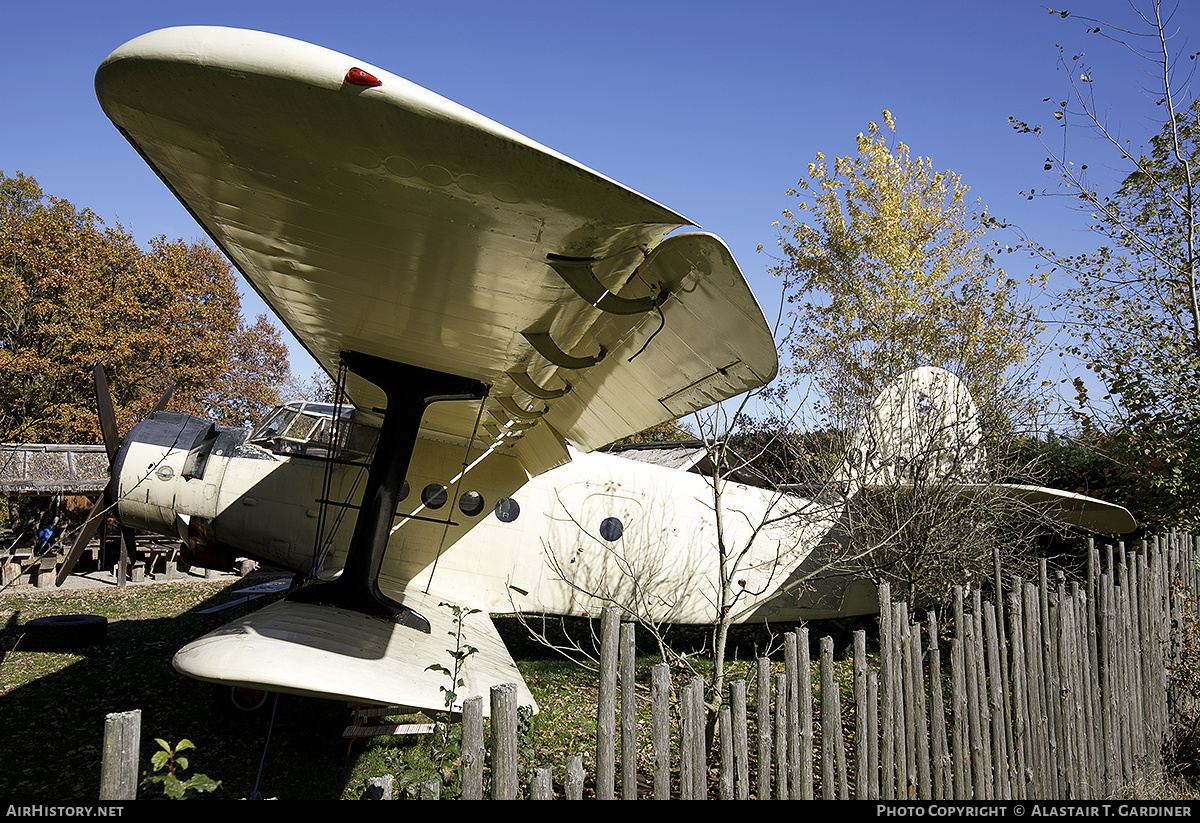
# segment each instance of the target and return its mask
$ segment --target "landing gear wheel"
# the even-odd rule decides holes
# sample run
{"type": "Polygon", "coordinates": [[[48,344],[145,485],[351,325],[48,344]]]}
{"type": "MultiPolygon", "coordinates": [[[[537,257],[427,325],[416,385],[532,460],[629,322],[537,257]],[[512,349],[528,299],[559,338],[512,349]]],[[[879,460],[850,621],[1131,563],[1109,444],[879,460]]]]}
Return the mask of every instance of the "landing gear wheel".
{"type": "Polygon", "coordinates": [[[66,650],[103,643],[107,634],[107,618],[94,615],[60,615],[40,618],[31,621],[24,626],[25,645],[31,649],[53,651],[66,650]]]}
{"type": "Polygon", "coordinates": [[[214,698],[217,704],[222,710],[236,714],[260,714],[266,706],[271,693],[263,690],[240,686],[214,686],[214,698]]]}

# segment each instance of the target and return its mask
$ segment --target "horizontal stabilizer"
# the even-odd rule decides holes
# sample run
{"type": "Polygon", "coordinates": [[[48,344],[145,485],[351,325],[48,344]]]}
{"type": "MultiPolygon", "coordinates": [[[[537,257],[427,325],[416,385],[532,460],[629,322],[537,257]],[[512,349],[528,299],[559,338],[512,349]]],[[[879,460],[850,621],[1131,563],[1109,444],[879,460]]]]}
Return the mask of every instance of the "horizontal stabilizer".
{"type": "Polygon", "coordinates": [[[1122,534],[1134,531],[1138,524],[1130,512],[1123,507],[1081,494],[1045,487],[1011,484],[967,484],[953,487],[961,493],[974,496],[981,495],[997,496],[1027,504],[1034,510],[1056,522],[1101,534],[1122,534]]]}
{"type": "Polygon", "coordinates": [[[1004,500],[1026,506],[1031,517],[1108,535],[1133,532],[1137,522],[1125,508],[1080,494],[1038,486],[978,482],[988,474],[977,409],[966,386],[958,377],[941,368],[921,367],[904,373],[881,392],[854,433],[846,463],[839,478],[850,493],[878,491],[901,492],[921,489],[950,491],[974,499],[1004,500]]]}
{"type": "Polygon", "coordinates": [[[417,710],[445,711],[446,688],[456,692],[454,711],[460,711],[463,699],[483,694],[485,714],[489,712],[489,687],[507,682],[516,684],[518,704],[538,708],[488,614],[480,613],[464,616],[460,648],[473,647],[478,650],[466,656],[460,676],[465,685],[454,689],[451,676],[431,665],[454,671],[453,653],[458,626],[452,609],[436,596],[406,594],[404,603],[426,617],[432,626],[429,634],[399,624],[336,607],[283,601],[266,607],[188,644],[176,653],[173,663],[178,672],[203,681],[302,695],[397,706],[417,710]]]}
{"type": "Polygon", "coordinates": [[[917,492],[922,489],[939,494],[949,492],[974,499],[1011,501],[1027,507],[1030,518],[1046,520],[1100,534],[1125,534],[1137,529],[1137,521],[1126,508],[1081,494],[1045,487],[1015,484],[961,483],[944,482],[932,485],[888,484],[862,486],[860,491],[864,494],[883,491],[890,493],[917,492]]]}

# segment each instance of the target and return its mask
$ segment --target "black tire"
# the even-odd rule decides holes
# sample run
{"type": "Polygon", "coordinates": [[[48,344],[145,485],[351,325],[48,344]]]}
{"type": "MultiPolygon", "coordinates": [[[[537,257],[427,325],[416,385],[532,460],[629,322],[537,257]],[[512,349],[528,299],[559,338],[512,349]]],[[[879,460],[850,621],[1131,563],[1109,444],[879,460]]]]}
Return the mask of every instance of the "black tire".
{"type": "Polygon", "coordinates": [[[24,646],[36,650],[59,651],[103,643],[107,635],[107,618],[94,615],[62,615],[39,618],[31,621],[24,626],[25,637],[24,646]]]}
{"type": "Polygon", "coordinates": [[[223,685],[214,685],[213,696],[218,709],[225,713],[244,716],[249,715],[253,716],[265,714],[272,692],[243,687],[223,685]]]}

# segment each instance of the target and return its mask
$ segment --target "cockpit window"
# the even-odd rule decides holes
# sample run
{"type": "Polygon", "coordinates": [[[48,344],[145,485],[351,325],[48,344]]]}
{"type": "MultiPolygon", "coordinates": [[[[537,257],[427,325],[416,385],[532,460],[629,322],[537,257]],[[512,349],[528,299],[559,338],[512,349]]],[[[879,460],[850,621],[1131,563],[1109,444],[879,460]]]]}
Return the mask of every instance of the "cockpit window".
{"type": "Polygon", "coordinates": [[[298,414],[298,410],[285,406],[281,406],[274,409],[263,421],[249,439],[252,442],[266,441],[278,436],[283,432],[294,417],[298,414]]]}
{"type": "Polygon", "coordinates": [[[292,418],[283,434],[284,439],[300,441],[311,441],[313,432],[322,420],[313,414],[299,413],[292,418]]]}
{"type": "Polygon", "coordinates": [[[355,409],[342,406],[337,442],[333,444],[334,416],[338,409],[330,403],[294,403],[276,408],[250,436],[249,442],[278,453],[316,457],[325,457],[331,454],[337,459],[359,461],[368,458],[373,451],[379,434],[378,428],[360,420],[355,409]]]}

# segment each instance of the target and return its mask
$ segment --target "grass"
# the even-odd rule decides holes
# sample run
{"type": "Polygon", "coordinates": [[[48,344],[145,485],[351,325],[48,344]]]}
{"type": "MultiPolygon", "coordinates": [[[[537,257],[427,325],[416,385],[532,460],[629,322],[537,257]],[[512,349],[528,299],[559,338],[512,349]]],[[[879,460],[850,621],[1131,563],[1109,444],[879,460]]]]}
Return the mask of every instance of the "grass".
{"type": "MultiPolygon", "coordinates": [[[[251,716],[217,708],[211,687],[176,674],[169,663],[177,648],[239,615],[239,607],[214,615],[197,615],[198,609],[233,599],[232,590],[256,581],[166,583],[140,587],[0,593],[0,718],[4,723],[4,744],[0,749],[0,798],[38,801],[97,798],[104,717],[111,712],[142,710],[141,768],[146,769],[160,737],[172,745],[187,737],[197,748],[189,754],[193,769],[221,781],[216,798],[358,799],[368,778],[394,773],[400,795],[436,773],[430,736],[406,739],[385,737],[356,741],[350,749],[341,734],[351,715],[344,703],[281,695],[271,725],[269,713],[251,716]],[[58,614],[100,614],[110,619],[106,643],[71,653],[36,651],[22,647],[22,626],[34,618],[58,614]]],[[[533,720],[522,744],[524,765],[552,763],[556,783],[562,785],[566,756],[582,752],[589,775],[594,771],[597,676],[535,643],[515,618],[499,617],[495,621],[542,710],[533,720]]],[[[746,679],[753,713],[756,656],[770,639],[740,627],[745,636],[736,637],[729,677],[746,679]]],[[[641,797],[650,794],[649,701],[638,700],[641,797]]],[[[1195,797],[1195,789],[1175,784],[1131,786],[1129,797],[1195,797]]],[[[850,705],[851,662],[847,656],[836,663],[843,708],[850,705]]],[[[648,684],[656,656],[648,649],[637,661],[637,683],[648,684]]],[[[674,648],[698,647],[703,637],[694,631],[673,637],[674,648]]],[[[1199,760],[1194,739],[1176,762],[1199,760]]],[[[1191,663],[1190,689],[1200,682],[1200,664],[1191,663]]],[[[576,636],[588,637],[587,621],[575,622],[576,636]]],[[[820,673],[814,645],[814,694],[820,673]]],[[[701,671],[708,662],[698,654],[694,659],[701,671]]],[[[396,717],[393,722],[410,722],[425,718],[396,717]]]]}
{"type": "MultiPolygon", "coordinates": [[[[360,797],[367,778],[391,772],[400,779],[432,776],[429,739],[371,738],[348,747],[341,734],[351,715],[343,703],[282,695],[274,707],[275,721],[271,725],[269,712],[251,716],[219,708],[211,686],[177,675],[170,663],[177,648],[239,615],[239,607],[213,615],[199,615],[197,610],[233,599],[232,591],[246,583],[182,582],[137,587],[0,593],[0,716],[4,723],[5,745],[0,748],[0,798],[38,800],[97,799],[104,720],[108,713],[142,710],[141,769],[146,769],[159,737],[173,745],[186,737],[197,747],[189,753],[192,770],[222,781],[215,798],[351,799],[360,797]],[[94,613],[109,618],[107,642],[68,653],[37,651],[22,646],[24,624],[41,616],[94,613]]],[[[496,620],[542,710],[532,721],[524,743],[527,764],[554,763],[556,781],[561,781],[566,755],[583,752],[590,773],[595,742],[597,676],[533,642],[513,617],[496,620]]],[[[656,658],[649,654],[638,661],[638,682],[646,683],[656,658]]],[[[639,727],[649,736],[648,707],[640,700],[639,727]]]]}
{"type": "MultiPolygon", "coordinates": [[[[211,686],[181,677],[171,667],[171,657],[181,645],[229,620],[230,614],[208,616],[196,614],[196,609],[228,599],[229,583],[186,582],[122,589],[13,593],[0,595],[0,616],[5,621],[0,637],[0,715],[4,720],[6,744],[0,752],[0,797],[37,799],[97,799],[99,783],[100,754],[106,714],[139,709],[142,714],[141,764],[145,769],[160,737],[173,744],[187,737],[197,746],[191,757],[192,768],[222,781],[219,797],[249,797],[255,788],[267,730],[267,724],[216,710],[211,686]],[[34,618],[59,614],[99,614],[110,619],[106,643],[65,654],[21,649],[22,626],[34,618]]],[[[271,782],[259,786],[263,795],[274,793],[272,786],[287,785],[289,797],[338,797],[344,747],[318,745],[317,741],[338,741],[346,711],[324,701],[280,700],[280,715],[262,769],[271,782]]]]}

